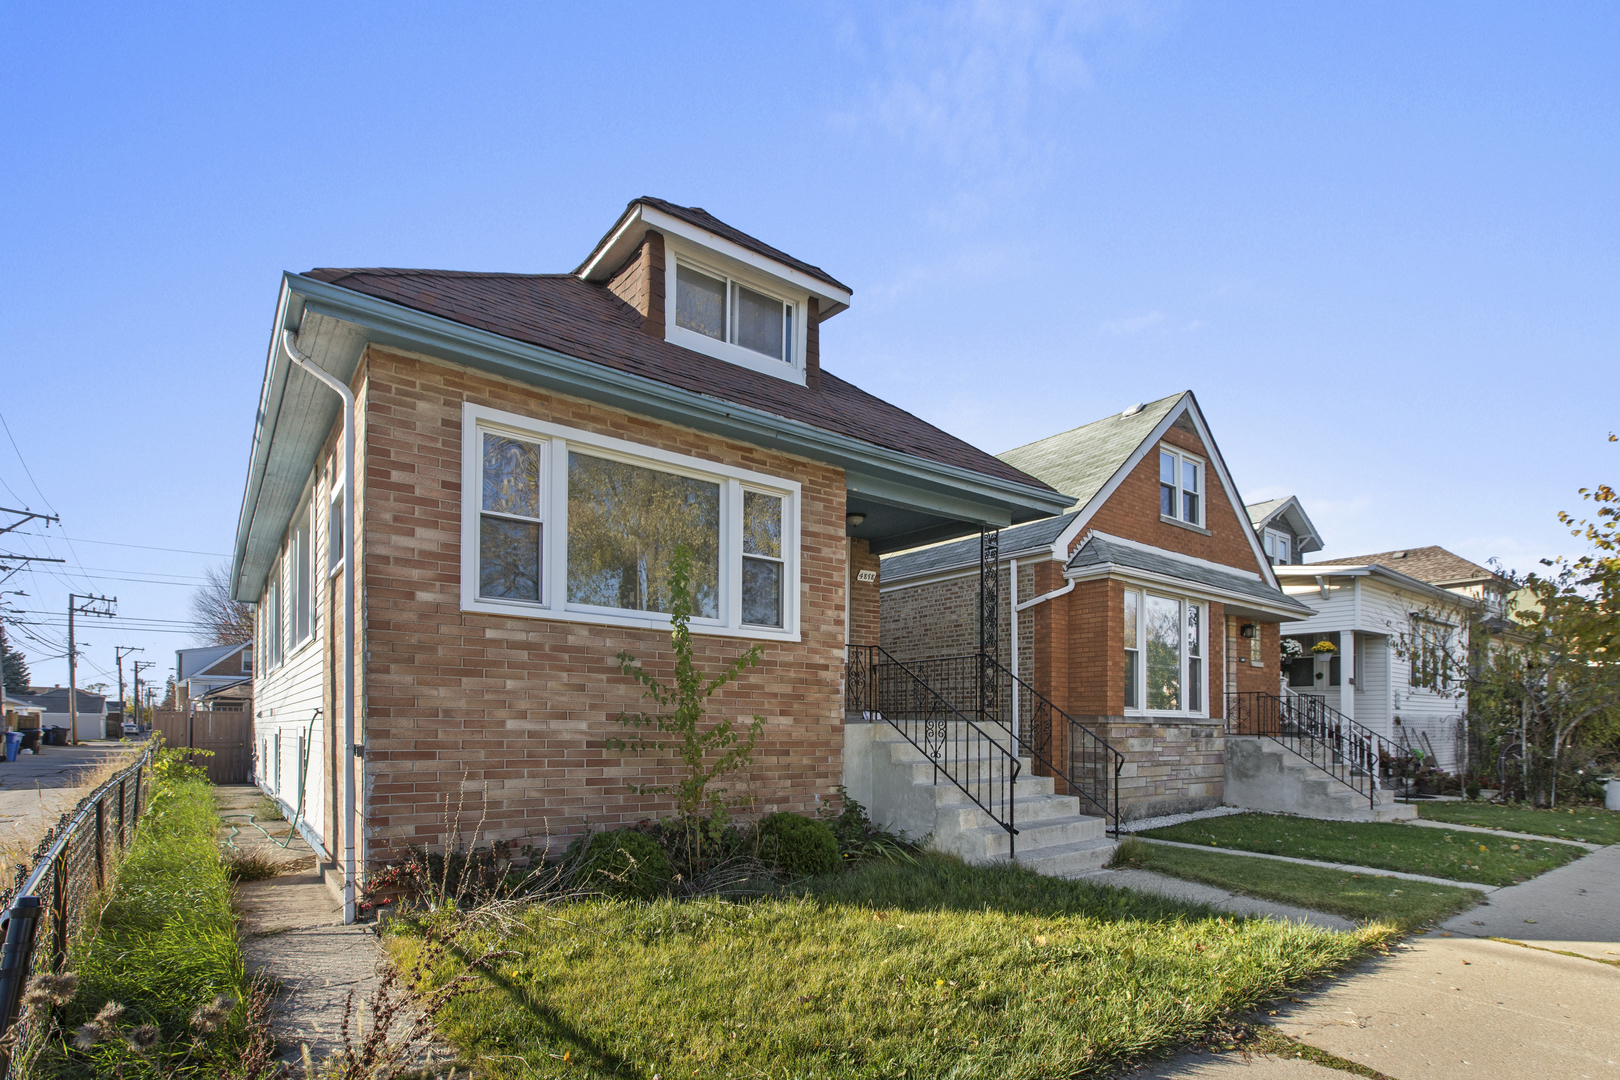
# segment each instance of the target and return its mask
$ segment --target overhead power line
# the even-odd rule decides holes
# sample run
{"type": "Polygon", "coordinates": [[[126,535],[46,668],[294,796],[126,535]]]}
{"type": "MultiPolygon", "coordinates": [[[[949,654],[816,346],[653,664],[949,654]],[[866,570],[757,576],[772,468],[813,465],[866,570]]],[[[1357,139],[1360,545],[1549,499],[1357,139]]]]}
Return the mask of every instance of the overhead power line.
{"type": "MultiPolygon", "coordinates": [[[[158,551],[202,555],[221,558],[231,558],[231,554],[188,549],[179,549],[167,547],[94,540],[63,536],[59,538],[75,543],[84,543],[108,546],[114,546],[158,551]]],[[[48,534],[20,532],[15,535],[33,536],[48,539],[57,539],[58,537],[48,534]]]]}

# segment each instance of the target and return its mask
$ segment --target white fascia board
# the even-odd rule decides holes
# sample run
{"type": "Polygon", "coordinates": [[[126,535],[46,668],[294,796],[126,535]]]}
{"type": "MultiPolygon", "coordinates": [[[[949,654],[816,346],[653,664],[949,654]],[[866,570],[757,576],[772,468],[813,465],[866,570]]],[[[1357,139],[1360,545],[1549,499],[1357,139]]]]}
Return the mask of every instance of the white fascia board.
{"type": "Polygon", "coordinates": [[[757,253],[736,243],[651,207],[642,207],[640,213],[647,226],[707,248],[764,274],[785,281],[822,302],[818,318],[823,320],[850,306],[851,294],[797,269],[757,253]]]}
{"type": "Polygon", "coordinates": [[[1194,566],[1210,569],[1218,572],[1246,577],[1259,582],[1265,582],[1259,573],[1192,556],[1170,549],[1162,548],[1099,531],[1092,531],[1091,536],[1112,544],[1117,544],[1194,566]]]}
{"type": "Polygon", "coordinates": [[[1208,585],[1117,564],[1107,563],[1087,567],[1074,571],[1065,570],[1064,579],[1077,582],[1107,579],[1117,579],[1129,585],[1166,590],[1175,594],[1264,612],[1277,616],[1280,621],[1299,621],[1311,617],[1294,611],[1277,608],[1259,599],[1240,593],[1230,592],[1208,585]]]}
{"type": "Polygon", "coordinates": [[[819,319],[824,320],[849,306],[852,298],[850,293],[792,267],[757,253],[736,243],[649,206],[638,204],[603,245],[595,257],[577,272],[585,280],[602,280],[626,260],[648,229],[654,229],[729,258],[757,272],[784,282],[820,301],[819,319]]]}
{"type": "Polygon", "coordinates": [[[1479,600],[1441,588],[1391,569],[1381,564],[1340,565],[1320,564],[1294,564],[1275,568],[1289,578],[1309,578],[1309,582],[1301,581],[1291,584],[1314,587],[1316,578],[1330,579],[1336,577],[1354,578],[1359,577],[1374,577],[1386,580],[1399,589],[1418,592],[1431,597],[1467,607],[1479,607],[1479,600]]]}

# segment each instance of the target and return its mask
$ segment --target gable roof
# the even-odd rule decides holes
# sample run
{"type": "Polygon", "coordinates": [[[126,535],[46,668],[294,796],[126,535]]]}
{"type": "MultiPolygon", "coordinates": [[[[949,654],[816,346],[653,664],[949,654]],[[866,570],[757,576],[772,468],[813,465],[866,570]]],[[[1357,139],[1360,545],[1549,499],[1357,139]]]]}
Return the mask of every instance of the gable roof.
{"type": "Polygon", "coordinates": [[[1285,519],[1297,539],[1296,550],[1302,553],[1321,550],[1324,545],[1320,536],[1295,495],[1248,505],[1244,507],[1254,528],[1257,532],[1279,518],[1285,519]]]}
{"type": "Polygon", "coordinates": [[[1425,583],[1441,586],[1468,584],[1484,581],[1505,580],[1503,575],[1458,556],[1439,546],[1428,546],[1353,557],[1324,560],[1308,565],[1363,565],[1378,564],[1425,583]]]}
{"type": "Polygon", "coordinates": [[[180,681],[205,673],[208,669],[223,660],[249,647],[251,643],[239,643],[231,645],[225,645],[176,650],[177,662],[176,678],[180,681]]]}
{"type": "MultiPolygon", "coordinates": [[[[52,688],[31,688],[27,695],[12,695],[13,698],[20,698],[37,706],[48,712],[65,713],[70,712],[70,692],[68,687],[56,687],[52,688]]],[[[99,712],[106,706],[107,696],[80,689],[77,693],[78,709],[80,713],[88,713],[99,712]]]]}
{"type": "Polygon", "coordinates": [[[1083,506],[1099,492],[1173,408],[1186,396],[1185,392],[1171,395],[1141,407],[1139,411],[1114,415],[1007,451],[997,456],[1002,460],[1074,497],[1076,506],[1083,506]]]}
{"type": "MultiPolygon", "coordinates": [[[[798,259],[731,226],[698,207],[684,207],[652,196],[644,196],[630,201],[618,221],[603,237],[585,260],[574,271],[575,275],[594,277],[591,271],[603,252],[611,246],[628,219],[632,218],[639,207],[649,207],[735,244],[747,250],[800,272],[846,293],[852,293],[851,289],[820,268],[798,259]]],[[[603,274],[611,274],[618,267],[604,265],[603,274]]]]}
{"type": "Polygon", "coordinates": [[[1174,557],[1145,545],[1093,532],[1075,552],[1064,569],[1071,577],[1090,569],[1120,568],[1137,571],[1154,578],[1164,578],[1205,588],[1222,597],[1251,601],[1259,610],[1305,619],[1316,614],[1314,609],[1261,580],[1258,576],[1222,567],[1204,560],[1174,557]]]}

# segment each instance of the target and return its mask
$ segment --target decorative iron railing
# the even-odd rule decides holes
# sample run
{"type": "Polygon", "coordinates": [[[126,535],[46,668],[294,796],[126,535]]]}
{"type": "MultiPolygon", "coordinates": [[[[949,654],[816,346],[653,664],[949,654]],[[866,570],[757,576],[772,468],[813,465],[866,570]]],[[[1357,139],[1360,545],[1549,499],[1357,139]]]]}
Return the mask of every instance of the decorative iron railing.
{"type": "Polygon", "coordinates": [[[1009,856],[1015,854],[1017,830],[1015,822],[1015,790],[1021,764],[1018,755],[1006,746],[1006,733],[971,718],[975,710],[963,710],[905,663],[900,663],[879,646],[851,646],[846,666],[846,708],[873,722],[886,722],[918,749],[933,766],[935,785],[944,777],[1009,834],[1009,856]]]}
{"type": "Polygon", "coordinates": [[[1110,833],[1117,836],[1119,817],[1118,777],[1124,762],[1123,755],[993,658],[979,653],[958,656],[906,661],[904,666],[961,714],[977,717],[977,722],[1045,768],[1048,774],[1063,781],[1071,793],[1109,822],[1110,833]]]}
{"type": "Polygon", "coordinates": [[[1375,805],[1380,785],[1380,760],[1396,749],[1388,741],[1371,730],[1331,708],[1318,696],[1292,694],[1276,695],[1261,691],[1231,692],[1226,695],[1226,727],[1230,734],[1260,736],[1272,739],[1367,800],[1370,806],[1375,805]]]}
{"type": "Polygon", "coordinates": [[[0,1042],[0,1080],[7,1076],[15,1050],[26,1045],[31,1031],[11,1029],[30,1025],[17,1019],[20,1000],[30,978],[45,971],[60,972],[66,962],[70,941],[85,921],[97,893],[107,886],[118,857],[128,848],[147,803],[147,773],[157,745],[154,738],[134,762],[90,793],[43,838],[31,867],[19,868],[20,883],[11,893],[0,931],[0,1036],[13,1036],[0,1042]]]}

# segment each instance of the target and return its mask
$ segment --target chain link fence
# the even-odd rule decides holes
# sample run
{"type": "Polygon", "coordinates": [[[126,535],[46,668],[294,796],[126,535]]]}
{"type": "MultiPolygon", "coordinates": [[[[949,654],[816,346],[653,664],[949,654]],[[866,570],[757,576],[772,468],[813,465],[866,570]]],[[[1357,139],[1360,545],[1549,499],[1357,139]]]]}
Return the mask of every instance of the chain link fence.
{"type": "Polygon", "coordinates": [[[62,972],[70,943],[85,922],[95,896],[110,882],[120,857],[134,837],[138,821],[149,801],[150,766],[158,745],[154,739],[135,762],[90,792],[44,836],[29,862],[19,868],[13,883],[3,895],[5,913],[0,932],[0,1080],[7,1080],[15,1049],[28,1045],[32,1024],[30,1017],[19,1020],[19,1008],[25,988],[37,974],[62,972]]]}

